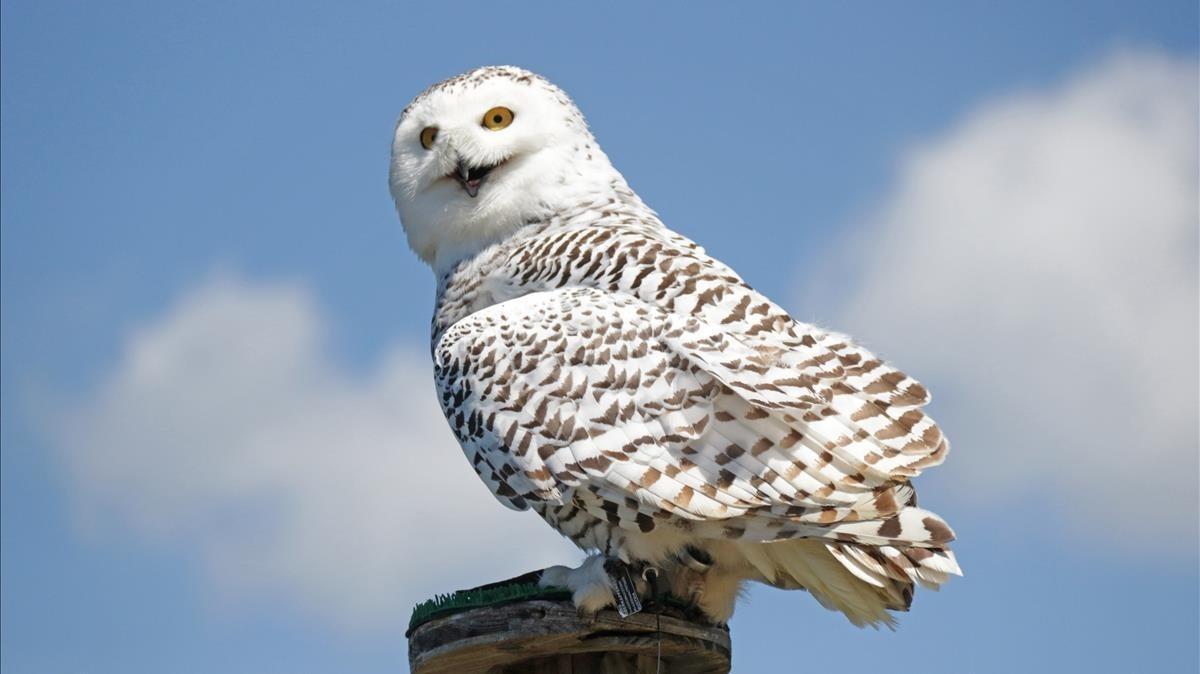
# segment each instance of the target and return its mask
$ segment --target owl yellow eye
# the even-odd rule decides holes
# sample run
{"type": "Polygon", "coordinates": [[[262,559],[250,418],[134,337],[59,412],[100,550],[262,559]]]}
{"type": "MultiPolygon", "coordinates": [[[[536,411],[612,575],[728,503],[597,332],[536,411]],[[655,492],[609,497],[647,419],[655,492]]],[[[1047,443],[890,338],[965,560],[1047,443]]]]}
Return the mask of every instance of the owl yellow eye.
{"type": "Polygon", "coordinates": [[[497,131],[505,128],[511,124],[514,118],[514,114],[509,108],[499,106],[491,109],[485,114],[482,120],[482,125],[490,130],[497,131]]]}
{"type": "Polygon", "coordinates": [[[436,139],[438,132],[438,127],[427,127],[420,133],[420,142],[425,149],[431,149],[433,144],[436,139]]]}

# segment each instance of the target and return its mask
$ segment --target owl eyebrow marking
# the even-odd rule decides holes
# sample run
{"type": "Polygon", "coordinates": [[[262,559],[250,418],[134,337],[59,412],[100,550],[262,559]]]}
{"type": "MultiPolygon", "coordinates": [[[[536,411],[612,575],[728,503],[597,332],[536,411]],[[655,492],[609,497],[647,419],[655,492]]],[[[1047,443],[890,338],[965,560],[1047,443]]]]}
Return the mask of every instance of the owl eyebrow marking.
{"type": "Polygon", "coordinates": [[[437,92],[450,92],[457,88],[477,88],[480,84],[493,79],[502,78],[512,82],[532,86],[541,86],[549,91],[561,93],[561,98],[568,100],[566,96],[547,80],[536,74],[511,66],[486,66],[473,71],[457,75],[431,85],[419,94],[401,111],[400,119],[406,117],[410,110],[437,92]]]}

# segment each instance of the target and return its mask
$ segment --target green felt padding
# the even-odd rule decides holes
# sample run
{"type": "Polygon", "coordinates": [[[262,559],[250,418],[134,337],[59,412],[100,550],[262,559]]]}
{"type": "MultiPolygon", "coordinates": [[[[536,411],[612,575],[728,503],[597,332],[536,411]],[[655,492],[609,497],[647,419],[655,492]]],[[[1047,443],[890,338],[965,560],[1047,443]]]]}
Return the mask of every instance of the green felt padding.
{"type": "Polygon", "coordinates": [[[408,630],[409,633],[421,625],[436,617],[476,608],[532,599],[561,600],[570,598],[572,593],[568,589],[553,587],[541,587],[535,583],[516,583],[457,591],[452,593],[437,595],[433,598],[419,603],[413,609],[408,630]]]}

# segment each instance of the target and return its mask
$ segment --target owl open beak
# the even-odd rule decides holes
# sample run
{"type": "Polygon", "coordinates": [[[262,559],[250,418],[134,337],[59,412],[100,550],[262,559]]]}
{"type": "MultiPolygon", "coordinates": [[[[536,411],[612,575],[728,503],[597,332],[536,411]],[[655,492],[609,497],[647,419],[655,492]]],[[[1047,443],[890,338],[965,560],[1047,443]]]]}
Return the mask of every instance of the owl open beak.
{"type": "Polygon", "coordinates": [[[477,196],[481,186],[489,173],[500,164],[482,167],[469,167],[460,159],[456,167],[456,171],[450,175],[457,180],[469,196],[473,198],[477,196]]]}

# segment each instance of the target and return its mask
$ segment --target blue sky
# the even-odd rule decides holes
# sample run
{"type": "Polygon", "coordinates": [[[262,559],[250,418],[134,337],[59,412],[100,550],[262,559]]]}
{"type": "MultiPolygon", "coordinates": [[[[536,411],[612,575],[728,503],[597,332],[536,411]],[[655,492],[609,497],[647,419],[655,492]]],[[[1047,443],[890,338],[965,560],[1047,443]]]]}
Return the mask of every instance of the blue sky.
{"type": "Polygon", "coordinates": [[[931,385],[935,412],[955,444],[947,465],[921,478],[922,500],[955,524],[965,578],[919,598],[897,633],[860,632],[801,594],[755,588],[733,621],[736,671],[891,662],[930,671],[1197,670],[1196,433],[1196,6],[1194,2],[823,4],[500,5],[466,2],[408,7],[395,3],[77,3],[4,1],[2,12],[2,247],[0,660],[6,672],[401,671],[405,661],[403,632],[411,599],[571,558],[556,536],[490,501],[430,410],[426,340],[434,279],[408,250],[385,188],[391,126],[406,101],[433,81],[485,63],[516,63],[547,75],[575,98],[613,162],[669,225],[695,239],[801,318],[848,330],[931,385]],[[430,466],[447,466],[446,484],[425,485],[418,477],[430,466]]]}

